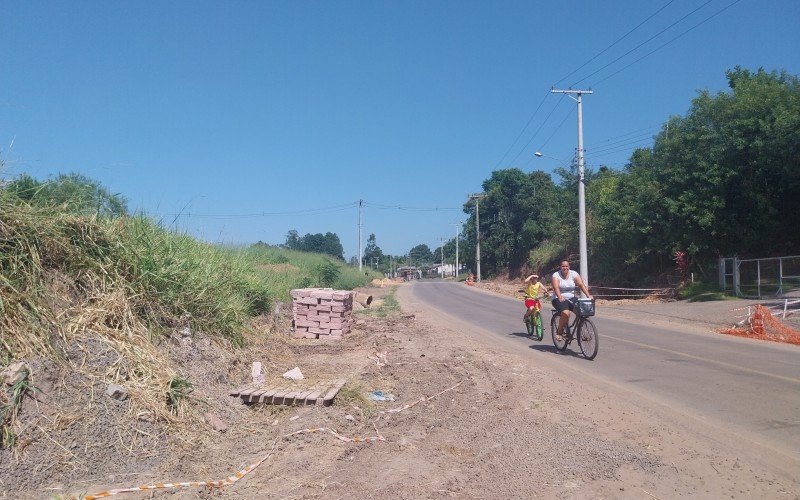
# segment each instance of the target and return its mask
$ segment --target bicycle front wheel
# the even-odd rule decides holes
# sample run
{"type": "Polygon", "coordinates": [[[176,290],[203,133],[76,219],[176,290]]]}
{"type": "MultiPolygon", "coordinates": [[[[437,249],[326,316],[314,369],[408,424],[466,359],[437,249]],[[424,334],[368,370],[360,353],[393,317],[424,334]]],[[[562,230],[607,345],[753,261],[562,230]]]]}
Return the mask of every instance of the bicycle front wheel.
{"type": "Polygon", "coordinates": [[[557,341],[556,337],[560,315],[555,313],[552,317],[550,326],[551,330],[551,334],[554,345],[558,351],[563,351],[566,349],[567,343],[565,336],[562,336],[562,341],[557,341]]]}
{"type": "Polygon", "coordinates": [[[541,312],[537,312],[534,324],[535,328],[535,336],[537,341],[541,341],[543,338],[543,328],[542,321],[541,312]]]}
{"type": "Polygon", "coordinates": [[[587,318],[582,320],[579,326],[577,334],[578,342],[580,348],[585,358],[590,360],[594,359],[598,352],[599,342],[597,331],[593,323],[587,318]]]}
{"type": "Polygon", "coordinates": [[[532,321],[530,315],[525,318],[526,331],[528,336],[533,336],[535,331],[535,326],[532,321]]]}

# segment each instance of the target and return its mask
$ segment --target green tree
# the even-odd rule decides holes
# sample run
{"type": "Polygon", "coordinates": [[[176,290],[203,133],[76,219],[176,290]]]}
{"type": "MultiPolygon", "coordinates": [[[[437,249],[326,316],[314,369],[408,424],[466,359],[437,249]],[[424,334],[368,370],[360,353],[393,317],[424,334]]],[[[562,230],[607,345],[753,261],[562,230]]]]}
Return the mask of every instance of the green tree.
{"type": "MultiPolygon", "coordinates": [[[[560,212],[565,206],[559,203],[563,197],[559,196],[560,188],[555,185],[549,175],[538,171],[526,174],[518,169],[507,169],[493,172],[491,177],[482,183],[486,197],[480,203],[482,270],[487,274],[496,274],[505,270],[510,276],[516,276],[522,266],[526,265],[532,248],[555,235],[559,228],[560,212]]],[[[464,232],[467,241],[465,262],[474,266],[472,254],[474,250],[475,221],[474,204],[468,203],[463,210],[471,215],[464,232]]],[[[570,205],[565,210],[572,210],[570,205]]]]}
{"type": "Polygon", "coordinates": [[[656,137],[653,148],[636,150],[624,171],[598,181],[599,189],[587,189],[587,208],[590,212],[590,254],[594,263],[603,262],[609,278],[615,266],[622,279],[637,280],[672,271],[675,251],[686,251],[699,270],[719,254],[760,256],[797,253],[800,249],[800,233],[788,229],[800,223],[800,132],[800,86],[797,78],[783,72],[749,71],[737,67],[727,74],[731,91],[714,94],[701,90],[685,117],[671,117],[656,137]]]}
{"type": "Polygon", "coordinates": [[[375,233],[369,235],[364,251],[363,257],[367,265],[373,265],[374,262],[382,263],[383,259],[383,253],[381,249],[377,246],[375,233]]]}
{"type": "Polygon", "coordinates": [[[287,237],[284,246],[288,248],[301,251],[327,254],[337,258],[343,261],[344,259],[342,246],[339,237],[334,233],[328,232],[324,234],[320,233],[312,234],[308,232],[305,236],[299,237],[296,230],[291,230],[287,233],[287,237]]]}
{"type": "Polygon", "coordinates": [[[424,265],[432,263],[435,260],[429,247],[425,244],[420,244],[415,246],[409,250],[409,259],[413,265],[424,265]]]}
{"type": "Polygon", "coordinates": [[[288,231],[284,245],[287,248],[291,249],[298,250],[300,245],[300,238],[298,232],[293,229],[288,231]]]}

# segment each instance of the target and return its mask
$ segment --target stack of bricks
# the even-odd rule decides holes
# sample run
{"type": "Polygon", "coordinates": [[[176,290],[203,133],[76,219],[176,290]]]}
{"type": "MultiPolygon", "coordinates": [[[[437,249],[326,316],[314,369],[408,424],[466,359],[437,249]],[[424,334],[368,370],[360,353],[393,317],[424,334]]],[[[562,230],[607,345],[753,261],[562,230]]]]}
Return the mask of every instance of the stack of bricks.
{"type": "Polygon", "coordinates": [[[341,339],[343,335],[350,332],[352,321],[353,292],[336,290],[329,288],[307,288],[291,290],[293,304],[294,338],[321,339],[341,339]]]}

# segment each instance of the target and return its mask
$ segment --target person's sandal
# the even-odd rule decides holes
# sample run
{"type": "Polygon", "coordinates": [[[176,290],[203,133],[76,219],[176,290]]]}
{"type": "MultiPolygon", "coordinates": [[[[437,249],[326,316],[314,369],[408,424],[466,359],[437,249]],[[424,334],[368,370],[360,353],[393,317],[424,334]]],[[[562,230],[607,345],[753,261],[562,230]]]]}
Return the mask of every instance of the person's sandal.
{"type": "Polygon", "coordinates": [[[563,334],[556,333],[555,338],[556,341],[559,342],[563,342],[565,339],[563,334]]]}

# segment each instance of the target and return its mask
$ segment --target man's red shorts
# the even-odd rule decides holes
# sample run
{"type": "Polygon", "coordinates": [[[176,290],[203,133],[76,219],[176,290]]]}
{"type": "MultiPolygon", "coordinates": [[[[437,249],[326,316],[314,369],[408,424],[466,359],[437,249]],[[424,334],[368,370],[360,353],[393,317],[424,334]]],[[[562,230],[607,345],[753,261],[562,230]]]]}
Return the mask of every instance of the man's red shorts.
{"type": "Polygon", "coordinates": [[[525,301],[525,305],[526,309],[533,307],[540,310],[541,308],[541,304],[539,300],[538,299],[526,298],[525,301]]]}

